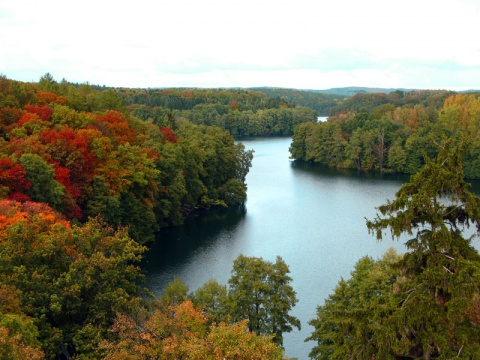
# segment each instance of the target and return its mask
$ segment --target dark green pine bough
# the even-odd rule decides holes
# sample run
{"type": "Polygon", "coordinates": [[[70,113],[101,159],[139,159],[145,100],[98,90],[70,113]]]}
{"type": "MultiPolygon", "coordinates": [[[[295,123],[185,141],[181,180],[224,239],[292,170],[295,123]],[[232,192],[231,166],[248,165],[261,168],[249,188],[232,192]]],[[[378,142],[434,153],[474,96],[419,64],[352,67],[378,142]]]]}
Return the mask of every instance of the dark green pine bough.
{"type": "Polygon", "coordinates": [[[407,253],[402,256],[387,254],[377,262],[367,257],[358,262],[350,280],[340,282],[335,291],[317,311],[317,317],[309,322],[316,328],[308,339],[318,342],[309,355],[315,359],[448,359],[456,358],[480,359],[480,256],[470,243],[473,237],[465,237],[464,230],[473,225],[480,232],[480,198],[469,191],[464,176],[461,159],[467,147],[466,141],[442,140],[436,160],[425,157],[426,165],[398,190],[395,199],[378,208],[380,213],[374,220],[367,220],[367,228],[381,240],[389,229],[394,240],[406,235],[411,238],[405,242],[407,253]]]}

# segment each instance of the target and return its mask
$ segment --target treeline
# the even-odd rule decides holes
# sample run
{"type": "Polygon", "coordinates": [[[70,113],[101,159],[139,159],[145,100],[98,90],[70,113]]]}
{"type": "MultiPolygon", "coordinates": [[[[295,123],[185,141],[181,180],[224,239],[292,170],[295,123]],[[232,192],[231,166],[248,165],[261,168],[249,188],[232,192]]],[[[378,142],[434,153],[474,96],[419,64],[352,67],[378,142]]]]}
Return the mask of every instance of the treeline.
{"type": "Polygon", "coordinates": [[[118,93],[130,114],[144,120],[149,120],[160,126],[175,127],[175,122],[180,118],[185,118],[195,124],[214,125],[230,132],[234,137],[251,136],[283,136],[292,135],[295,126],[304,122],[314,122],[317,118],[317,112],[310,108],[295,105],[279,98],[271,98],[261,92],[249,90],[203,89],[166,89],[162,90],[142,89],[117,89],[118,93]]]}
{"type": "Polygon", "coordinates": [[[436,156],[437,146],[442,137],[457,137],[465,133],[473,144],[464,156],[465,175],[469,178],[480,178],[480,137],[478,136],[480,128],[480,98],[474,94],[457,94],[444,99],[445,94],[433,92],[426,100],[414,105],[396,106],[396,103],[386,103],[379,105],[376,99],[394,96],[403,99],[398,92],[387,95],[381,94],[355,96],[344,103],[354,104],[358,99],[363,99],[357,106],[357,110],[345,111],[329,117],[328,122],[299,124],[296,128],[290,149],[292,159],[318,163],[333,167],[408,173],[412,174],[418,171],[424,164],[424,153],[432,157],[436,156]]]}
{"type": "Polygon", "coordinates": [[[451,359],[455,358],[476,359],[480,357],[480,255],[471,242],[475,239],[463,231],[470,226],[478,230],[480,226],[480,198],[474,195],[465,182],[461,159],[464,152],[468,150],[469,142],[462,138],[441,140],[436,158],[426,158],[425,166],[400,188],[394,199],[379,207],[377,217],[367,221],[367,228],[380,240],[390,232],[393,239],[405,239],[406,254],[398,255],[391,249],[378,261],[366,256],[357,262],[350,279],[341,279],[334,291],[317,310],[317,316],[308,323],[315,328],[308,340],[317,342],[309,356],[314,359],[451,359]]]}
{"type": "Polygon", "coordinates": [[[258,88],[251,89],[253,90],[261,92],[272,98],[276,99],[277,98],[283,101],[317,110],[319,116],[327,116],[332,113],[333,109],[345,100],[352,95],[343,95],[335,93],[328,93],[326,91],[303,90],[279,88],[262,87],[258,88]]]}
{"type": "Polygon", "coordinates": [[[423,106],[429,113],[433,113],[442,106],[446,98],[456,94],[454,91],[440,90],[397,90],[387,93],[378,92],[376,93],[359,93],[347,98],[330,109],[329,115],[333,115],[345,112],[371,112],[376,107],[387,104],[392,104],[396,107],[401,107],[405,106],[412,107],[419,105],[423,106]]]}
{"type": "Polygon", "coordinates": [[[63,82],[59,84],[47,74],[36,85],[0,78],[0,197],[12,200],[41,202],[47,204],[70,220],[84,222],[90,217],[100,216],[111,226],[128,226],[130,235],[141,244],[152,240],[155,232],[162,226],[182,224],[184,216],[192,210],[219,205],[226,206],[242,202],[246,196],[245,178],[251,164],[252,152],[245,150],[242,144],[236,144],[229,133],[216,127],[198,126],[179,118],[174,129],[138,119],[123,111],[123,102],[114,90],[99,91],[84,85],[77,87],[63,82]]]}

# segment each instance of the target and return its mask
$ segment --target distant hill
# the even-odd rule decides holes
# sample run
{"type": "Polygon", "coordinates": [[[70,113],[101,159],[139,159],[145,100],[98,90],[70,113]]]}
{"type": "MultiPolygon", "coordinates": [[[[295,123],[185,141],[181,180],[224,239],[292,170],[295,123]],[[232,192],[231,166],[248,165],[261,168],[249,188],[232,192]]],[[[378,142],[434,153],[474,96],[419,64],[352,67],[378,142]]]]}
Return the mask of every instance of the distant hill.
{"type": "Polygon", "coordinates": [[[332,88],[324,90],[306,90],[313,92],[327,94],[334,94],[341,95],[346,97],[350,97],[355,95],[359,93],[366,94],[382,93],[387,94],[398,90],[403,91],[409,91],[413,89],[395,88],[380,88],[358,87],[343,87],[341,88],[332,88]]]}
{"type": "Polygon", "coordinates": [[[314,109],[318,112],[320,116],[326,116],[330,114],[332,110],[338,107],[341,103],[357,94],[388,94],[397,91],[411,91],[408,89],[382,88],[354,87],[334,88],[322,90],[294,89],[290,88],[260,87],[256,87],[247,89],[261,92],[272,98],[277,98],[284,101],[314,109]]]}
{"type": "Polygon", "coordinates": [[[480,90],[470,89],[469,90],[459,91],[459,93],[476,93],[480,92],[480,90]]]}

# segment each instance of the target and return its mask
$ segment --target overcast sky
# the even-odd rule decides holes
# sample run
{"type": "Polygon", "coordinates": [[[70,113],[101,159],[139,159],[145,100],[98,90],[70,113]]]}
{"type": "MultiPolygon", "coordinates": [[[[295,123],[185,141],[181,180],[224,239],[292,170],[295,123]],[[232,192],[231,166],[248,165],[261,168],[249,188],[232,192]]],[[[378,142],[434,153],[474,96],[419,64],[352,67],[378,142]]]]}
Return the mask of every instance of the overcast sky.
{"type": "Polygon", "coordinates": [[[113,86],[140,87],[239,87],[268,86],[311,89],[351,86],[419,88],[463,90],[480,88],[480,0],[251,0],[231,1],[209,0],[134,0],[87,0],[79,1],[57,0],[12,0],[0,2],[0,73],[11,79],[35,82],[48,71],[58,80],[113,86]]]}

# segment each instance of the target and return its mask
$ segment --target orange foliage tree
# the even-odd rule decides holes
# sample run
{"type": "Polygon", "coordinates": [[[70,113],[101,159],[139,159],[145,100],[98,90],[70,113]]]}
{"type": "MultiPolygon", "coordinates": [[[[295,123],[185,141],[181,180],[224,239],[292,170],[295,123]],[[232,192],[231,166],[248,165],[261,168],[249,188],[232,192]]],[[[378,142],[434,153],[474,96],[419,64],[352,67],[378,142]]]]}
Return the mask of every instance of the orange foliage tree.
{"type": "Polygon", "coordinates": [[[51,357],[66,351],[70,354],[80,354],[91,351],[91,347],[101,338],[105,336],[118,311],[126,312],[139,306],[141,290],[137,282],[140,277],[139,268],[133,264],[139,261],[144,248],[130,238],[125,229],[115,230],[107,226],[98,219],[92,219],[82,226],[73,226],[60,214],[54,211],[47,204],[28,202],[21,203],[7,200],[0,200],[0,282],[5,286],[14,287],[20,291],[20,309],[26,315],[32,317],[40,332],[39,339],[47,356],[51,357]],[[67,349],[61,350],[66,343],[67,349]]]}
{"type": "Polygon", "coordinates": [[[119,359],[206,359],[248,359],[252,360],[275,359],[283,359],[283,350],[275,344],[270,337],[257,335],[247,330],[246,320],[233,325],[228,325],[224,323],[207,325],[207,320],[201,308],[195,308],[191,301],[185,301],[176,306],[170,306],[167,311],[156,310],[145,322],[139,324],[129,317],[119,313],[112,330],[116,336],[115,340],[102,342],[100,347],[105,353],[104,359],[108,360],[119,359]]]}

